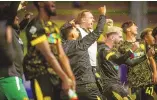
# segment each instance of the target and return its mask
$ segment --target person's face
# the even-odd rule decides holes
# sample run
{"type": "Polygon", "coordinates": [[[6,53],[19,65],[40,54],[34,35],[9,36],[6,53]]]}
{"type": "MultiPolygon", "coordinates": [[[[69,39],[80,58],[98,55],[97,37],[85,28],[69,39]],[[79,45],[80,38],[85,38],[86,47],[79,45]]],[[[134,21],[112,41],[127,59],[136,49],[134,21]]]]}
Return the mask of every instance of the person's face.
{"type": "Polygon", "coordinates": [[[147,44],[151,45],[155,44],[155,40],[153,36],[152,37],[152,32],[150,32],[145,36],[145,40],[147,44]]]}
{"type": "Polygon", "coordinates": [[[137,33],[137,28],[138,28],[134,23],[129,29],[129,30],[132,34],[137,35],[138,31],[137,33]]]}
{"type": "Polygon", "coordinates": [[[53,1],[48,1],[44,2],[44,8],[46,12],[49,16],[55,16],[56,14],[56,9],[55,2],[53,1]]]}
{"type": "Polygon", "coordinates": [[[78,39],[79,37],[79,33],[75,27],[73,27],[73,30],[72,28],[71,33],[73,33],[73,37],[74,39],[78,39]]]}
{"type": "Polygon", "coordinates": [[[95,21],[93,16],[92,13],[88,12],[85,12],[85,16],[83,18],[84,24],[87,29],[93,29],[94,21],[95,21]]]}
{"type": "Polygon", "coordinates": [[[14,20],[14,24],[19,24],[19,18],[16,16],[14,20]]]}
{"type": "Polygon", "coordinates": [[[13,28],[18,30],[20,28],[19,23],[19,18],[16,16],[14,20],[13,27],[13,28]]]}
{"type": "Polygon", "coordinates": [[[118,34],[114,35],[115,37],[114,41],[115,39],[114,43],[120,43],[118,42],[123,41],[123,37],[121,33],[116,33],[118,34]]]}

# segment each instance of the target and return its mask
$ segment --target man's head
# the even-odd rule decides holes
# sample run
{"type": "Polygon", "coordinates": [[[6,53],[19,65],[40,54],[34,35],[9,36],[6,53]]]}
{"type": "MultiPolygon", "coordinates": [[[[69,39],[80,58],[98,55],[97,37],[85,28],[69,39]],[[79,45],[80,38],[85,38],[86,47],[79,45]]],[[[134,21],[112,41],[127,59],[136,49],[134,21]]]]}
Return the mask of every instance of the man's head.
{"type": "Polygon", "coordinates": [[[82,26],[83,28],[88,29],[93,29],[93,25],[95,20],[94,21],[94,17],[92,13],[88,10],[85,10],[81,11],[78,15],[76,19],[76,24],[78,24],[82,26]]]}
{"type": "Polygon", "coordinates": [[[154,40],[157,40],[157,27],[155,27],[152,32],[152,36],[156,39],[154,40]]]}
{"type": "Polygon", "coordinates": [[[13,23],[12,27],[17,30],[19,30],[20,29],[19,20],[18,16],[16,16],[13,23]]]}
{"type": "Polygon", "coordinates": [[[134,22],[132,21],[126,21],[128,22],[124,22],[121,27],[122,28],[124,33],[126,34],[131,33],[129,34],[137,35],[138,31],[137,33],[137,28],[138,28],[134,22]]]}
{"type": "Polygon", "coordinates": [[[142,40],[144,40],[147,44],[152,45],[155,43],[154,38],[152,35],[152,29],[150,28],[146,28],[146,30],[145,28],[141,34],[141,36],[140,36],[142,40]]]}
{"type": "Polygon", "coordinates": [[[77,28],[70,24],[65,25],[67,26],[63,25],[61,28],[61,35],[63,40],[75,40],[79,38],[79,31],[78,33],[77,28]]]}
{"type": "Polygon", "coordinates": [[[123,32],[122,34],[122,28],[115,26],[113,26],[113,20],[111,19],[106,19],[107,31],[106,30],[107,37],[111,37],[111,41],[113,41],[115,43],[120,43],[118,42],[123,41],[123,34],[122,36],[123,32]]]}
{"type": "Polygon", "coordinates": [[[55,2],[53,1],[35,1],[33,2],[35,6],[38,10],[39,11],[45,11],[46,12],[48,16],[55,16],[56,15],[56,11],[55,2]]]}
{"type": "Polygon", "coordinates": [[[111,33],[107,33],[106,37],[107,35],[107,39],[108,41],[114,43],[112,44],[116,44],[123,40],[122,34],[120,34],[116,32],[109,32],[111,33]]]}

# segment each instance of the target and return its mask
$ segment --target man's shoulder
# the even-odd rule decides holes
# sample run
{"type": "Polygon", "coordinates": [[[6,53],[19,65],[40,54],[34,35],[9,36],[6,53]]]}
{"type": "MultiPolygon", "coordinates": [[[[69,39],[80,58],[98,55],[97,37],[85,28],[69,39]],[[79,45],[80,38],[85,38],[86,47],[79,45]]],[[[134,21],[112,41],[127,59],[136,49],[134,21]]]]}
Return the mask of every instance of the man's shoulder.
{"type": "Polygon", "coordinates": [[[30,36],[31,35],[32,37],[37,37],[37,36],[40,36],[39,34],[44,34],[45,31],[44,27],[42,25],[41,21],[38,18],[33,18],[28,25],[26,29],[26,34],[30,36]],[[37,35],[38,34],[38,35],[37,35]]]}
{"type": "Polygon", "coordinates": [[[66,40],[63,44],[63,46],[65,46],[69,45],[70,46],[76,43],[76,40],[66,40]]]}
{"type": "Polygon", "coordinates": [[[64,46],[62,47],[70,50],[74,47],[74,45],[78,44],[76,42],[78,41],[74,40],[67,40],[62,44],[64,46]]]}
{"type": "Polygon", "coordinates": [[[42,29],[43,29],[42,25],[39,19],[37,18],[33,18],[28,25],[26,29],[26,31],[31,31],[29,30],[33,31],[29,33],[31,33],[36,30],[36,31],[42,29]]]}

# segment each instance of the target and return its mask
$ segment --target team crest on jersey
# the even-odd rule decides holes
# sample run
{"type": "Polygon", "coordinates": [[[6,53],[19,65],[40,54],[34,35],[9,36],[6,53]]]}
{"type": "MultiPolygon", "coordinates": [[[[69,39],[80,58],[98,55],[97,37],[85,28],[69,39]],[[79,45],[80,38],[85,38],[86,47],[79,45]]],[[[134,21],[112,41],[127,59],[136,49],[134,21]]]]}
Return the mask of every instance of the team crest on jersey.
{"type": "Polygon", "coordinates": [[[33,34],[35,34],[37,30],[38,29],[34,26],[31,26],[31,27],[29,32],[33,34]]]}

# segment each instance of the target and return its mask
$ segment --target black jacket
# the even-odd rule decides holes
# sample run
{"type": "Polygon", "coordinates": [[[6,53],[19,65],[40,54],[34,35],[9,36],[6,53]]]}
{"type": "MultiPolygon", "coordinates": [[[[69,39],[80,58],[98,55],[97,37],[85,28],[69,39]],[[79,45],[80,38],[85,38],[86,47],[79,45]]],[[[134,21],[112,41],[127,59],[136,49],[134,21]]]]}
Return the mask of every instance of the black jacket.
{"type": "Polygon", "coordinates": [[[103,31],[104,26],[105,22],[105,16],[101,15],[99,18],[99,21],[96,29],[83,38],[78,40],[68,40],[63,43],[63,47],[70,61],[70,64],[74,73],[75,77],[76,77],[77,85],[80,84],[84,84],[88,83],[95,82],[95,77],[92,71],[92,69],[89,59],[88,48],[98,39],[100,35],[103,31]]]}

